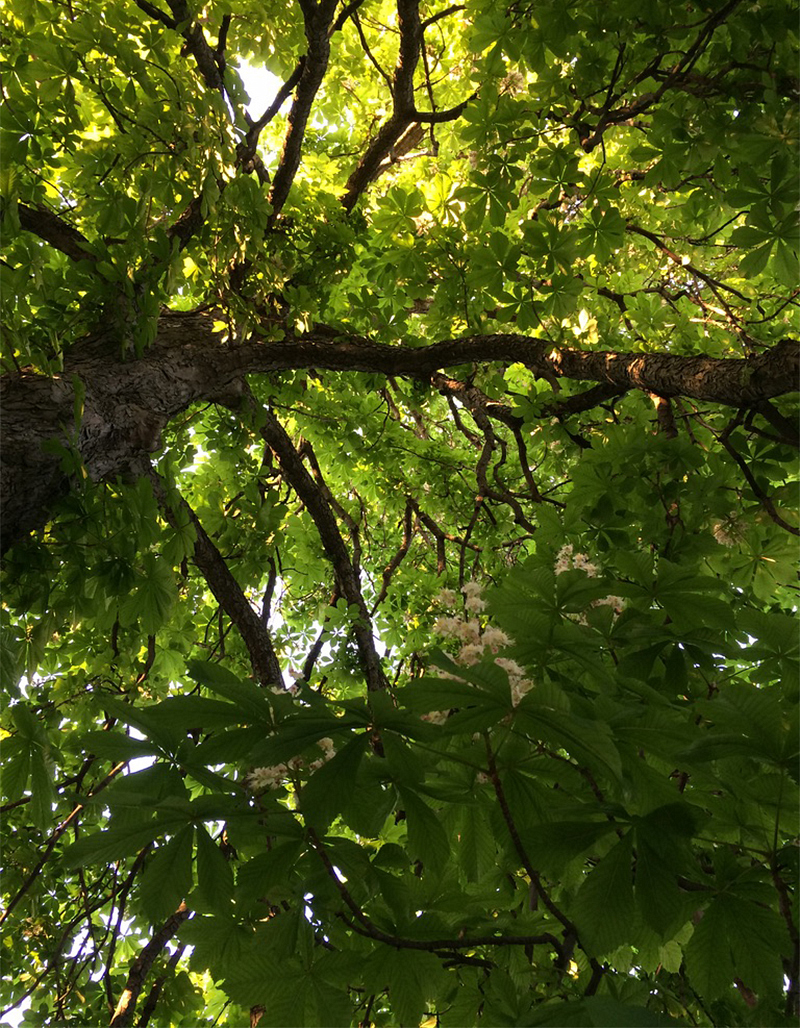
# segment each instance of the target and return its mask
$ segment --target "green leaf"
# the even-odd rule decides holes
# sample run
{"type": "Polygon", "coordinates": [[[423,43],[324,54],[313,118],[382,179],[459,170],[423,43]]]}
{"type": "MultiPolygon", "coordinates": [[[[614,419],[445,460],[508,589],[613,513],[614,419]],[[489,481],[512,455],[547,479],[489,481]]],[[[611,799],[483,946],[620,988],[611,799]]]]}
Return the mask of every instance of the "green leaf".
{"type": "Polygon", "coordinates": [[[112,862],[138,852],[157,837],[162,830],[164,824],[153,822],[144,825],[139,822],[125,827],[107,829],[82,838],[67,848],[63,858],[66,868],[77,868],[92,863],[112,862]]]}
{"type": "Polygon", "coordinates": [[[420,860],[422,864],[435,872],[443,867],[449,852],[449,841],[442,825],[435,813],[420,797],[409,788],[398,786],[398,790],[405,813],[408,829],[408,840],[409,850],[413,858],[420,860]]]}
{"type": "Polygon", "coordinates": [[[174,912],[188,896],[192,882],[192,853],[194,834],[194,826],[186,825],[169,841],[159,846],[150,858],[140,881],[140,892],[142,905],[151,922],[158,922],[174,912]]]}
{"type": "Polygon", "coordinates": [[[609,952],[626,940],[634,915],[633,875],[631,864],[632,848],[632,837],[629,833],[620,840],[586,877],[577,894],[575,902],[575,918],[582,938],[596,956],[601,956],[609,952]]]}
{"type": "Polygon", "coordinates": [[[732,988],[735,975],[730,943],[728,937],[728,926],[725,908],[722,904],[715,903],[710,905],[702,914],[685,949],[686,965],[690,980],[710,1001],[729,993],[732,988]]]}
{"type": "Polygon", "coordinates": [[[2,793],[6,802],[13,803],[22,798],[29,778],[31,761],[31,750],[26,740],[19,738],[9,738],[3,742],[1,751],[2,763],[0,770],[2,777],[2,793]]]}
{"type": "Polygon", "coordinates": [[[410,1026],[414,1028],[423,1020],[427,998],[434,993],[441,974],[440,963],[433,954],[409,949],[393,950],[382,947],[371,957],[365,969],[365,976],[370,988],[378,994],[388,986],[391,1005],[398,1026],[410,1026]]]}
{"type": "Polygon", "coordinates": [[[365,734],[353,739],[317,770],[303,787],[301,794],[300,807],[306,820],[321,832],[325,832],[333,819],[344,812],[350,800],[354,781],[369,741],[365,734]]]}
{"type": "Polygon", "coordinates": [[[614,823],[607,821],[580,820],[572,821],[551,822],[524,829],[520,833],[526,851],[537,869],[554,874],[559,874],[567,864],[594,846],[596,842],[615,829],[614,823]]]}
{"type": "Polygon", "coordinates": [[[86,733],[80,737],[79,742],[86,752],[91,753],[99,757],[117,760],[133,759],[138,757],[154,755],[159,752],[158,747],[149,741],[136,739],[117,731],[95,731],[86,733]]]}
{"type": "Polygon", "coordinates": [[[224,914],[230,907],[234,889],[234,884],[232,868],[219,846],[209,835],[204,827],[198,825],[196,838],[197,854],[197,891],[206,909],[224,914]]]}
{"type": "Polygon", "coordinates": [[[56,796],[53,778],[53,769],[52,762],[49,758],[48,749],[40,745],[32,745],[30,752],[31,811],[34,822],[42,831],[46,831],[51,825],[53,821],[53,806],[56,796]]]}
{"type": "Polygon", "coordinates": [[[249,682],[243,681],[226,668],[217,663],[189,660],[186,665],[189,675],[197,682],[217,694],[234,703],[243,714],[270,723],[272,722],[272,708],[266,692],[249,682]]]}
{"type": "Polygon", "coordinates": [[[213,969],[214,976],[219,979],[224,977],[229,971],[239,968],[243,957],[251,943],[252,932],[232,919],[218,916],[196,916],[180,925],[179,939],[194,948],[191,957],[191,967],[195,970],[213,969]]]}
{"type": "Polygon", "coordinates": [[[251,753],[251,763],[260,766],[270,766],[287,761],[323,738],[342,734],[342,729],[361,726],[357,718],[337,718],[332,712],[324,716],[315,713],[301,714],[285,719],[273,735],[254,747],[251,753]]]}

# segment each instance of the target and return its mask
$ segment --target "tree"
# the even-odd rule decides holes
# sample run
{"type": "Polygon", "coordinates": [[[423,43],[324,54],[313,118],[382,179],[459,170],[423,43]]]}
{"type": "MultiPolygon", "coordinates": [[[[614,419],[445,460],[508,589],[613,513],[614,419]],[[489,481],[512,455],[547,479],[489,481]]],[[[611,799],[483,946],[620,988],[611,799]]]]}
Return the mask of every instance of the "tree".
{"type": "Polygon", "coordinates": [[[798,680],[795,469],[798,365],[796,11],[785,0],[434,5],[412,0],[298,0],[298,4],[169,0],[17,0],[2,11],[3,447],[2,757],[5,921],[2,1006],[32,1025],[790,1025],[798,1014],[798,680]],[[267,105],[248,108],[247,67],[267,68],[280,84],[267,105]]]}

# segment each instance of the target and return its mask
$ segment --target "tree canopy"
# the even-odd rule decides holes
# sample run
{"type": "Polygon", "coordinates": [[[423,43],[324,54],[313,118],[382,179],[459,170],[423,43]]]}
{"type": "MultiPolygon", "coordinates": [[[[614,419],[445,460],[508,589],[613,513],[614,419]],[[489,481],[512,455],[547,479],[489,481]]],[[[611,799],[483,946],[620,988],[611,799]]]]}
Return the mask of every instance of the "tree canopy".
{"type": "Polygon", "coordinates": [[[775,1026],[796,1024],[800,995],[797,640],[798,98],[796,8],[786,0],[607,1],[231,0],[15,0],[2,8],[2,548],[3,1014],[29,1025],[286,1026],[775,1026]],[[268,99],[247,95],[250,69],[268,69],[277,85],[268,99]]]}

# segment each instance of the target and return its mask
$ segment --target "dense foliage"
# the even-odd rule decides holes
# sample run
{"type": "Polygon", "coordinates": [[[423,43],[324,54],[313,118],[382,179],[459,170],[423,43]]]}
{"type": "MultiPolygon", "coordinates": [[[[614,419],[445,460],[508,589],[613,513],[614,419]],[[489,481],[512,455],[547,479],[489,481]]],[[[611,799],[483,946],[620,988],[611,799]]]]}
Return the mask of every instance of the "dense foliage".
{"type": "Polygon", "coordinates": [[[785,0],[545,0],[438,5],[418,0],[209,0],[16,0],[2,7],[3,461],[2,741],[4,896],[0,1008],[26,1025],[446,1026],[793,1025],[799,1012],[797,548],[798,95],[796,6],[785,0]],[[249,68],[275,75],[274,95],[248,102],[249,68]]]}

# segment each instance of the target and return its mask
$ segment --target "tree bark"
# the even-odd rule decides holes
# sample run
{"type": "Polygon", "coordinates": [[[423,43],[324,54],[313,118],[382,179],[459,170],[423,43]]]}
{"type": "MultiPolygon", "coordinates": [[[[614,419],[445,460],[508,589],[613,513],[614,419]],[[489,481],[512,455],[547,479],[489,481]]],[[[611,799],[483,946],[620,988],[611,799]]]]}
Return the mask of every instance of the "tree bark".
{"type": "Polygon", "coordinates": [[[89,338],[65,357],[64,371],[49,377],[26,371],[4,375],[0,381],[3,432],[0,442],[0,552],[45,524],[58,500],[65,495],[81,466],[94,482],[145,473],[147,455],[159,449],[161,432],[168,422],[194,402],[219,402],[232,407],[243,397],[245,377],[252,374],[310,367],[412,378],[427,382],[442,369],[477,363],[519,363],[554,384],[561,378],[597,383],[623,391],[635,389],[667,398],[677,396],[744,409],[797,389],[800,343],[786,338],[764,354],[745,359],[718,359],[703,355],[685,357],[661,353],[623,353],[579,350],[516,334],[477,336],[447,340],[424,347],[379,345],[362,337],[322,330],[267,343],[254,336],[240,343],[224,344],[213,331],[215,312],[169,313],[160,316],[156,341],[139,357],[121,358],[118,341],[108,332],[89,338]]]}

